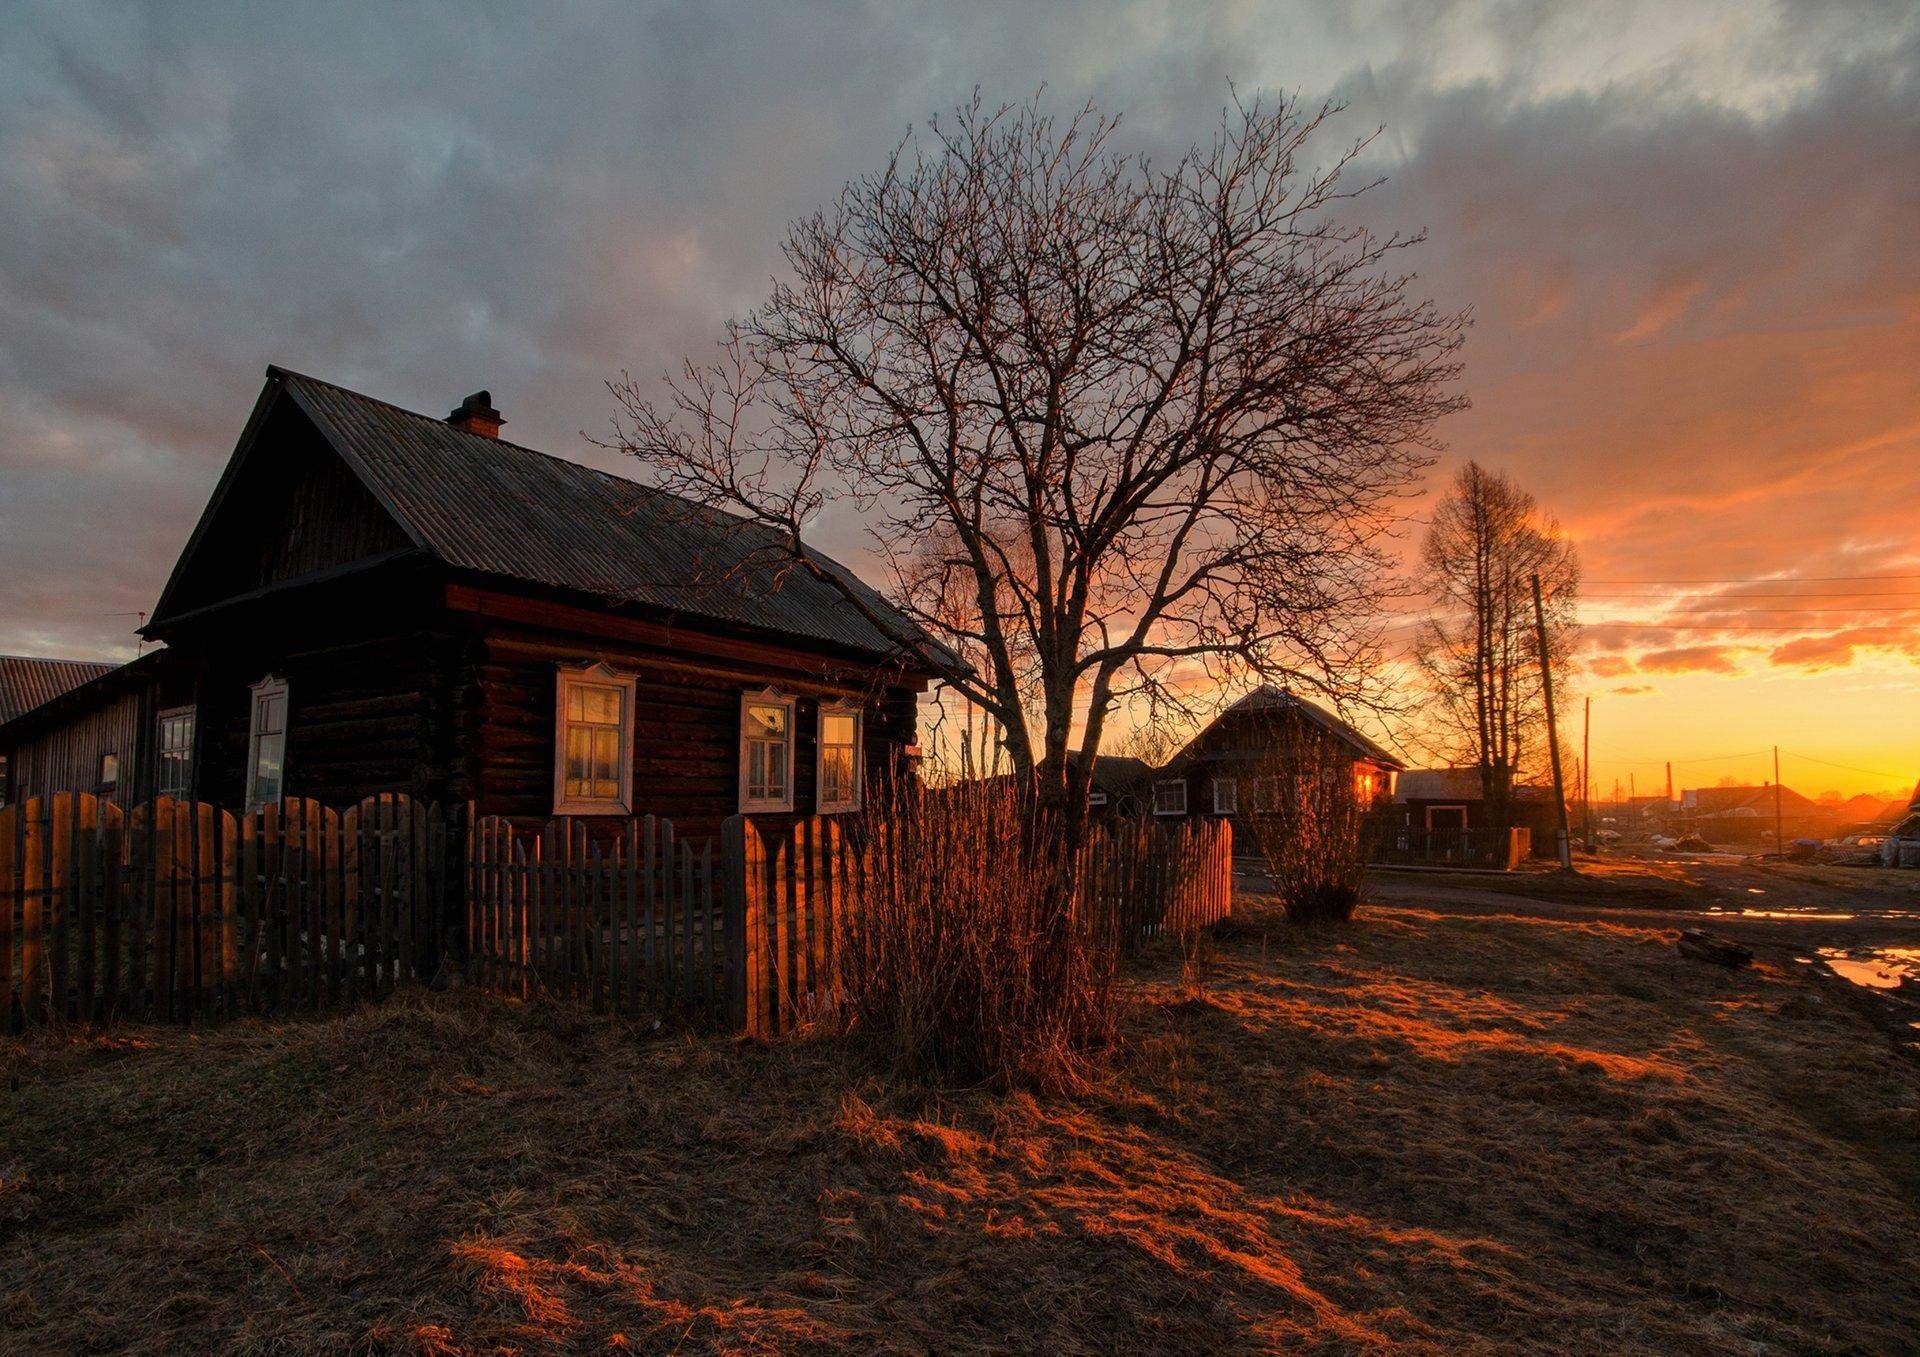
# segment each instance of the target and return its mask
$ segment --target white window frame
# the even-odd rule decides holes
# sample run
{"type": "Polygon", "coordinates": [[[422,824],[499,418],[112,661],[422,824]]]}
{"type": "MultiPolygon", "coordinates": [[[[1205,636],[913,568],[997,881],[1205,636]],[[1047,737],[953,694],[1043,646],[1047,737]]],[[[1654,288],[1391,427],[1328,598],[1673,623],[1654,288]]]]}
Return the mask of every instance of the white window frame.
{"type": "Polygon", "coordinates": [[[1107,805],[1109,800],[1107,792],[1097,788],[1088,790],[1088,807],[1103,807],[1107,805]]]}
{"type": "Polygon", "coordinates": [[[156,715],[155,738],[155,795],[189,798],[193,785],[194,746],[197,740],[197,711],[195,705],[187,704],[162,710],[156,715]],[[167,752],[165,733],[169,723],[184,719],[188,722],[187,741],[181,766],[184,771],[184,783],[177,789],[170,791],[166,784],[167,752]]]}
{"type": "Polygon", "coordinates": [[[1157,780],[1153,786],[1153,809],[1155,817],[1178,817],[1187,815],[1187,783],[1185,779],[1157,780]],[[1177,788],[1179,793],[1179,808],[1164,808],[1161,803],[1161,790],[1167,788],[1177,788]]]}
{"type": "Polygon", "coordinates": [[[287,794],[287,746],[291,721],[290,686],[286,679],[270,675],[250,687],[248,750],[246,776],[246,804],[249,811],[261,809],[266,803],[258,797],[259,751],[263,732],[258,728],[262,700],[272,696],[280,697],[282,714],[281,727],[277,733],[280,743],[280,782],[278,799],[284,800],[287,794]]]}
{"type": "Polygon", "coordinates": [[[555,686],[553,814],[558,815],[627,815],[632,813],[632,791],[635,757],[635,675],[619,673],[603,661],[582,667],[559,666],[555,686]],[[615,798],[568,796],[566,785],[566,697],[570,685],[613,687],[620,690],[618,794],[615,798]]]}
{"type": "MultiPolygon", "coordinates": [[[[819,704],[816,719],[816,757],[815,782],[817,811],[823,815],[858,811],[863,804],[864,781],[864,710],[858,703],[847,701],[827,701],[819,704]],[[854,721],[852,797],[829,801],[823,794],[826,719],[830,716],[846,716],[854,721]]],[[[743,794],[745,742],[743,737],[743,794]]],[[[788,740],[791,745],[791,723],[788,740]]],[[[793,780],[789,771],[789,783],[793,780]]],[[[789,784],[789,799],[792,791],[789,784]]]]}
{"type": "Polygon", "coordinates": [[[1216,815],[1233,816],[1237,814],[1238,802],[1238,779],[1230,777],[1214,777],[1212,781],[1212,795],[1213,811],[1216,815]],[[1223,799],[1223,790],[1226,795],[1223,799]]]}
{"type": "Polygon", "coordinates": [[[756,692],[750,691],[742,693],[739,710],[738,808],[741,813],[791,813],[794,803],[794,757],[797,701],[794,696],[770,687],[756,692]],[[778,798],[748,796],[749,747],[747,714],[750,707],[756,705],[779,706],[786,709],[786,773],[784,794],[778,798]]]}

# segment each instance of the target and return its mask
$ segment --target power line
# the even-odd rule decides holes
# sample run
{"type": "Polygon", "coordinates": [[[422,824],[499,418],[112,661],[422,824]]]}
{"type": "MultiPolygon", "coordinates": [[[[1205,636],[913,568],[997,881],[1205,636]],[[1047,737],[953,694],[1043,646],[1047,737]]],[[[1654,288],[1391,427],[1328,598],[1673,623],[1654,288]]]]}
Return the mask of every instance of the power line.
{"type": "Polygon", "coordinates": [[[1904,782],[1905,774],[1888,772],[1881,770],[1872,770],[1821,759],[1787,750],[1781,752],[1791,757],[1833,768],[1887,778],[1904,782]]]}
{"type": "Polygon", "coordinates": [[[1711,578],[1704,577],[1648,578],[1635,579],[1615,578],[1588,578],[1583,583],[1617,585],[1749,584],[1790,584],[1800,582],[1830,583],[1835,582],[1854,582],[1887,583],[1920,581],[1920,574],[1897,575],[1772,576],[1711,578]]]}

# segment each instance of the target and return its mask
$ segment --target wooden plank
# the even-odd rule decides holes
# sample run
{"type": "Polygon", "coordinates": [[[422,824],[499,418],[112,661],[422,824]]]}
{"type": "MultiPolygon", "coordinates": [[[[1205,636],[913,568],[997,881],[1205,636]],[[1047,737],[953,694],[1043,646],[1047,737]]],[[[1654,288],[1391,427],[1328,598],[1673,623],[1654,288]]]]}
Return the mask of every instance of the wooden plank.
{"type": "Polygon", "coordinates": [[[46,821],[46,798],[37,796],[21,804],[24,832],[21,858],[22,874],[21,901],[21,993],[24,1022],[30,1025],[46,1021],[44,994],[45,982],[42,955],[42,940],[46,914],[47,870],[49,827],[46,821]]]}
{"type": "Polygon", "coordinates": [[[774,884],[769,903],[774,947],[774,1000],[771,1016],[773,1034],[778,1035],[790,1031],[792,1019],[792,895],[790,883],[793,866],[791,834],[783,834],[770,839],[769,845],[774,884]]]}
{"type": "Polygon", "coordinates": [[[680,1001],[685,1004],[696,1003],[699,997],[698,962],[695,952],[695,935],[694,918],[701,905],[697,892],[696,862],[692,845],[683,841],[680,845],[680,890],[682,921],[680,979],[680,1001]]]}
{"type": "Polygon", "coordinates": [[[23,838],[22,812],[19,806],[0,807],[0,1033],[12,1032],[15,1023],[14,1008],[15,981],[18,959],[16,951],[16,917],[19,909],[22,874],[21,846],[23,838]]]}
{"type": "Polygon", "coordinates": [[[649,814],[641,820],[641,836],[642,857],[639,880],[642,897],[641,907],[644,959],[644,1003],[650,1006],[658,1005],[661,989],[656,932],[660,917],[660,901],[656,877],[658,836],[655,816],[649,814]]]}
{"type": "Polygon", "coordinates": [[[77,945],[75,1015],[80,1023],[90,1024],[95,1021],[94,995],[96,982],[98,921],[102,900],[97,871],[100,803],[94,796],[76,797],[76,822],[73,830],[72,895],[77,945]]]}
{"type": "Polygon", "coordinates": [[[630,816],[623,827],[622,871],[620,881],[622,902],[623,948],[619,1010],[630,1018],[638,1016],[640,999],[639,948],[639,822],[630,816]]]}
{"type": "Polygon", "coordinates": [[[75,796],[71,793],[59,793],[49,798],[49,823],[47,879],[48,885],[47,1005],[53,1021],[65,1021],[69,1011],[69,951],[72,940],[72,920],[76,910],[74,870],[75,844],[75,796]]]}
{"type": "Polygon", "coordinates": [[[214,837],[214,806],[196,801],[190,805],[189,831],[191,836],[192,888],[195,945],[194,958],[197,1014],[208,1019],[217,1016],[219,924],[218,915],[218,893],[213,878],[218,864],[218,852],[214,837]]]}
{"type": "Polygon", "coordinates": [[[768,876],[763,842],[756,826],[741,816],[743,825],[743,936],[746,971],[744,993],[747,1033],[757,1037],[767,1037],[767,992],[769,984],[767,970],[771,959],[766,935],[765,902],[768,876]]]}

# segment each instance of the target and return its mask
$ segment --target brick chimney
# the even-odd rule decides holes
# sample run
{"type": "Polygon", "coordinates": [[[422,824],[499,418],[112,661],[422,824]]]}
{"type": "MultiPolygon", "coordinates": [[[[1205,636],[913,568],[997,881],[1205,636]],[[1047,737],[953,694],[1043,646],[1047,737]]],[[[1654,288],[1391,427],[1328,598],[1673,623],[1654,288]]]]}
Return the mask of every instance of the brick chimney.
{"type": "Polygon", "coordinates": [[[498,409],[494,408],[489,391],[481,390],[470,395],[447,417],[447,422],[454,427],[466,432],[497,438],[500,430],[506,422],[498,409]]]}

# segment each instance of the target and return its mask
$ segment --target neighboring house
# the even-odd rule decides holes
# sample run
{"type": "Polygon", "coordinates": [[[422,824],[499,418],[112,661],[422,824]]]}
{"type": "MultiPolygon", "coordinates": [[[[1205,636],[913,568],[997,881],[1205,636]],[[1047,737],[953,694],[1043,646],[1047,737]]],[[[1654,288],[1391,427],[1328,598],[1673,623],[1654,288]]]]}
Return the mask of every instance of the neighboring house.
{"type": "MultiPolygon", "coordinates": [[[[22,715],[113,670],[115,665],[99,662],[12,656],[0,656],[0,729],[22,715]]],[[[13,786],[18,775],[16,751],[11,742],[0,739],[0,805],[6,805],[13,796],[13,786]]]]}
{"type": "Polygon", "coordinates": [[[1150,812],[1158,819],[1203,815],[1227,816],[1266,809],[1275,793],[1266,771],[1301,726],[1332,736],[1351,756],[1356,789],[1364,808],[1379,804],[1390,794],[1394,775],[1404,766],[1401,760],[1339,718],[1310,701],[1265,684],[1231,705],[1152,776],[1150,812]]]}
{"type": "MultiPolygon", "coordinates": [[[[1096,755],[1089,778],[1088,807],[1097,816],[1129,818],[1145,814],[1150,804],[1153,767],[1146,760],[1132,756],[1096,755]]],[[[1084,762],[1084,757],[1077,752],[1071,756],[1077,763],[1084,762]]]]}
{"type": "MultiPolygon", "coordinates": [[[[1408,770],[1400,774],[1388,818],[1415,830],[1440,831],[1495,829],[1487,807],[1477,767],[1451,767],[1434,769],[1408,770]]],[[[1558,821],[1551,788],[1522,784],[1512,788],[1511,827],[1529,831],[1531,852],[1540,856],[1552,856],[1557,841],[1558,821]]]]}
{"type": "Polygon", "coordinates": [[[916,697],[932,678],[924,636],[842,567],[815,555],[861,602],[791,561],[771,534],[660,491],[504,441],[488,393],[477,393],[443,421],[281,369],[269,367],[264,389],[143,633],[167,649],[97,682],[97,701],[40,726],[71,726],[132,700],[160,767],[183,794],[233,807],[297,795],[336,805],[392,791],[526,820],[657,812],[699,835],[732,813],[830,813],[859,807],[870,782],[916,760],[916,697]]]}
{"type": "MultiPolygon", "coordinates": [[[[1712,843],[1756,843],[1774,838],[1776,814],[1776,789],[1771,783],[1752,786],[1702,788],[1683,791],[1677,822],[1684,832],[1697,834],[1712,843]]],[[[1836,823],[1833,811],[1782,785],[1778,790],[1778,813],[1786,839],[1807,835],[1824,836],[1836,823]]]]}

